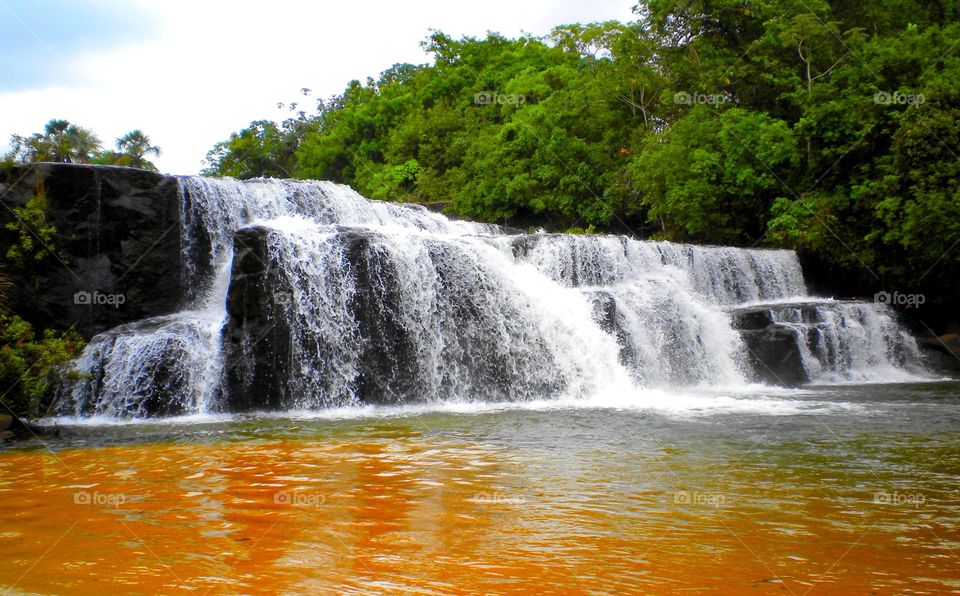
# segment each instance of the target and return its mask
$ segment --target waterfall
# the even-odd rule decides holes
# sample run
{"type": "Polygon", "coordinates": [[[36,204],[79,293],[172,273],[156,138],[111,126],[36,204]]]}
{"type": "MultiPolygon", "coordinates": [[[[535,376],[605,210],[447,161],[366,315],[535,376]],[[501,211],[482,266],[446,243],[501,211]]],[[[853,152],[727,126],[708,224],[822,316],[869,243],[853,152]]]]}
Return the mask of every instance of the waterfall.
{"type": "Polygon", "coordinates": [[[807,378],[816,382],[881,381],[917,362],[916,344],[880,305],[809,300],[798,260],[792,251],[693,246],[609,236],[508,233],[498,226],[456,221],[420,207],[367,200],[348,187],[326,182],[279,180],[236,180],[180,177],[184,285],[183,311],[118,327],[96,336],[75,363],[80,378],[60,389],[59,412],[65,415],[134,417],[274,408],[322,408],[374,403],[398,404],[447,400],[518,401],[690,386],[737,386],[751,381],[750,349],[736,327],[733,312],[745,306],[769,309],[769,324],[792,330],[807,378]],[[807,308],[783,307],[789,300],[807,300],[807,308]]]}
{"type": "Polygon", "coordinates": [[[772,308],[774,322],[796,329],[806,374],[813,382],[825,384],[832,383],[882,381],[896,382],[915,379],[914,374],[919,372],[920,353],[916,341],[898,325],[889,305],[855,302],[816,301],[805,306],[791,306],[772,308]]]}

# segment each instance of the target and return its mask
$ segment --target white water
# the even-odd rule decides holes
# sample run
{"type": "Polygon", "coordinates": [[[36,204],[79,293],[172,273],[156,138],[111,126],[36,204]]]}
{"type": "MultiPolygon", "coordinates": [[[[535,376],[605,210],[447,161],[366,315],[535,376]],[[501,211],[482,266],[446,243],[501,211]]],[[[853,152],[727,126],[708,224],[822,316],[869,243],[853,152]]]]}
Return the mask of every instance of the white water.
{"type": "Polygon", "coordinates": [[[799,344],[803,352],[803,361],[809,376],[816,383],[825,384],[882,382],[904,382],[916,379],[920,369],[920,353],[915,340],[898,325],[889,308],[882,305],[858,302],[842,302],[826,300],[811,303],[817,305],[815,309],[792,306],[774,307],[771,311],[776,322],[794,328],[803,340],[799,344]]]}
{"type": "MultiPolygon", "coordinates": [[[[183,312],[112,330],[95,338],[75,364],[86,377],[65,391],[60,412],[74,416],[143,417],[149,413],[202,414],[221,410],[226,405],[224,370],[243,365],[243,354],[226,354],[222,341],[236,230],[256,224],[269,230],[266,267],[276,271],[279,285],[274,296],[282,305],[291,330],[287,407],[302,409],[364,407],[372,396],[381,403],[594,401],[642,402],[651,393],[698,387],[743,387],[749,383],[743,343],[726,310],[737,305],[808,300],[800,267],[793,252],[679,245],[609,236],[507,235],[495,226],[453,221],[419,207],[368,201],[346,187],[330,183],[268,180],[239,181],[189,177],[181,179],[184,267],[189,308],[183,312]],[[362,237],[364,260],[369,271],[365,282],[348,254],[347,243],[362,237]]],[[[798,308],[776,307],[774,320],[797,330],[808,375],[817,382],[869,382],[912,379],[907,370],[917,357],[915,341],[899,329],[884,305],[816,301],[813,320],[798,308]]]]}

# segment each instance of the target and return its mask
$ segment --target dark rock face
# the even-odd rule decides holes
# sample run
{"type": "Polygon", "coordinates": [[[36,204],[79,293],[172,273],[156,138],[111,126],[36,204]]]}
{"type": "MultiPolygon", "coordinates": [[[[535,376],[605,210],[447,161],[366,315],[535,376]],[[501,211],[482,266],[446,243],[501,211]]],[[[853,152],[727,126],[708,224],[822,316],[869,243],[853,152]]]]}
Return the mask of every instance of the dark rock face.
{"type": "MultiPolygon", "coordinates": [[[[39,326],[65,328],[74,327],[87,338],[114,326],[153,316],[174,312],[181,303],[182,289],[181,269],[180,202],[176,178],[129,168],[43,163],[19,166],[0,172],[0,225],[15,221],[13,209],[22,206],[39,191],[46,194],[49,207],[46,219],[57,228],[56,250],[65,258],[50,257],[38,264],[30,283],[18,283],[13,298],[12,309],[39,326]]],[[[4,229],[4,247],[17,233],[4,229]]]]}
{"type": "Polygon", "coordinates": [[[396,404],[403,402],[406,396],[414,395],[417,387],[416,368],[412,362],[416,347],[415,341],[404,328],[399,317],[402,307],[396,268],[385,252],[372,244],[370,232],[347,231],[339,236],[344,246],[346,258],[355,276],[354,284],[357,290],[352,297],[351,309],[355,315],[363,348],[360,359],[360,374],[357,380],[356,394],[365,403],[396,404]]]}
{"type": "MultiPolygon", "coordinates": [[[[256,226],[238,231],[234,240],[234,258],[227,304],[228,317],[224,343],[226,356],[227,410],[279,409],[297,407],[296,382],[291,382],[292,360],[295,345],[289,317],[296,315],[290,305],[292,293],[289,283],[279,272],[268,251],[269,229],[256,226]]],[[[350,279],[346,281],[356,289],[350,296],[349,308],[357,324],[360,351],[357,376],[353,381],[353,389],[357,398],[364,403],[395,404],[416,393],[416,370],[410,363],[417,346],[398,318],[401,307],[395,268],[388,256],[371,244],[371,232],[344,229],[336,238],[349,265],[350,279]]],[[[303,346],[307,354],[320,349],[321,354],[328,351],[329,346],[303,346]]]]}
{"type": "Polygon", "coordinates": [[[619,348],[619,360],[629,371],[635,371],[638,365],[639,357],[627,334],[618,309],[616,300],[610,292],[599,290],[590,293],[593,319],[605,332],[615,337],[619,348]]]}
{"type": "Polygon", "coordinates": [[[769,307],[755,307],[734,310],[732,314],[734,327],[739,330],[748,350],[747,357],[753,371],[752,380],[775,385],[797,386],[810,381],[804,366],[800,346],[803,339],[797,330],[774,322],[769,307]]]}
{"type": "Polygon", "coordinates": [[[960,334],[948,334],[938,337],[920,337],[916,339],[920,348],[927,366],[938,373],[960,378],[960,334]]]}
{"type": "Polygon", "coordinates": [[[292,363],[289,292],[270,257],[267,245],[269,230],[260,226],[237,231],[234,238],[234,258],[227,303],[228,321],[224,331],[224,345],[227,367],[225,372],[227,411],[241,412],[255,410],[287,408],[292,405],[288,384],[292,363]]]}
{"type": "Polygon", "coordinates": [[[33,438],[46,439],[54,437],[59,435],[59,430],[40,427],[32,423],[17,416],[8,414],[0,414],[0,441],[5,441],[28,440],[33,438]]]}

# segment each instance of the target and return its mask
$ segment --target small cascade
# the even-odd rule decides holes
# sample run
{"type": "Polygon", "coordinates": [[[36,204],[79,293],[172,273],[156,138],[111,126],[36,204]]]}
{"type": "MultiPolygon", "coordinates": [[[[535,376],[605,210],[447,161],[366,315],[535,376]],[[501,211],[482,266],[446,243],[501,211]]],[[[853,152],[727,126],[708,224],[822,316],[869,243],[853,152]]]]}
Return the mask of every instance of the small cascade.
{"type": "Polygon", "coordinates": [[[772,309],[772,320],[776,323],[796,330],[806,374],[811,381],[818,384],[885,381],[890,382],[909,381],[922,371],[918,364],[921,359],[916,341],[898,325],[889,306],[873,303],[824,301],[772,309]]]}
{"type": "Polygon", "coordinates": [[[555,281],[568,287],[609,285],[640,278],[659,271],[676,271],[688,280],[691,289],[719,304],[725,305],[774,300],[807,294],[801,268],[793,250],[755,250],[726,247],[695,246],[661,242],[638,241],[620,236],[590,236],[538,234],[518,237],[511,242],[520,261],[528,262],[555,281]]]}
{"type": "Polygon", "coordinates": [[[642,388],[743,385],[757,378],[749,333],[740,322],[745,311],[766,313],[756,328],[785,330],[794,341],[805,380],[816,382],[865,382],[909,377],[918,358],[915,343],[879,305],[809,300],[797,258],[792,251],[704,247],[633,240],[625,237],[506,233],[498,226],[455,221],[417,206],[370,201],[344,186],[326,182],[179,178],[184,281],[183,311],[112,329],[94,338],[76,363],[81,378],[59,390],[61,415],[134,417],[211,412],[442,401],[513,401],[628,393],[642,399],[642,388]],[[783,306],[790,301],[807,301],[804,308],[783,306]]]}
{"type": "MultiPolygon", "coordinates": [[[[591,304],[580,292],[559,288],[548,280],[517,267],[510,254],[499,251],[481,238],[404,229],[376,229],[325,225],[294,218],[283,218],[263,224],[268,248],[264,266],[277,272],[269,285],[281,294],[289,322],[288,395],[279,402],[285,407],[301,408],[448,399],[493,401],[542,399],[563,393],[588,394],[600,389],[604,382],[619,375],[627,379],[618,362],[618,345],[591,318],[591,304]]],[[[241,347],[239,354],[251,354],[250,345],[241,347]]],[[[254,386],[239,386],[238,391],[256,391],[254,386]]]]}
{"type": "Polygon", "coordinates": [[[186,312],[121,326],[97,336],[90,342],[75,364],[81,376],[69,389],[69,397],[61,408],[61,414],[79,416],[91,415],[140,418],[159,415],[176,415],[209,411],[211,402],[217,394],[221,367],[219,359],[219,337],[223,319],[200,312],[186,312]]]}

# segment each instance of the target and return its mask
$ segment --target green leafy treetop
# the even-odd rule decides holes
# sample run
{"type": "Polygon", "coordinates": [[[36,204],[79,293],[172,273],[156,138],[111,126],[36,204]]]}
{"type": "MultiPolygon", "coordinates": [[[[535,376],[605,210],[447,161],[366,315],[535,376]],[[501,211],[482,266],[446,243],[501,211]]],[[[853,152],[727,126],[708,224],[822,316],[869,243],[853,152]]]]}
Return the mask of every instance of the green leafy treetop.
{"type": "Polygon", "coordinates": [[[436,31],[423,44],[431,63],[395,65],[376,79],[350,81],[340,95],[318,104],[317,112],[297,119],[297,126],[259,121],[214,148],[207,174],[247,177],[258,175],[326,179],[351,185],[366,196],[383,200],[446,203],[446,211],[476,219],[560,230],[582,228],[691,242],[794,248],[805,258],[835,267],[848,295],[867,295],[882,287],[927,294],[931,304],[949,305],[959,299],[955,280],[960,273],[960,165],[960,51],[950,50],[960,33],[960,6],[956,2],[817,0],[648,0],[635,6],[636,22],[563,25],[544,37],[455,39],[436,31]]]}
{"type": "Polygon", "coordinates": [[[145,155],[161,156],[161,150],[158,146],[152,145],[150,139],[140,129],[136,129],[117,139],[116,146],[120,153],[116,155],[113,164],[153,171],[157,171],[156,165],[145,159],[145,155]]]}
{"type": "Polygon", "coordinates": [[[11,139],[12,149],[9,156],[15,161],[29,162],[90,163],[100,146],[100,140],[93,132],[70,123],[66,120],[53,119],[46,124],[43,133],[35,133],[27,137],[13,135],[11,139]]]}
{"type": "Polygon", "coordinates": [[[132,131],[116,140],[117,151],[104,150],[97,135],[91,131],[61,119],[53,119],[46,124],[43,133],[35,133],[29,136],[12,135],[11,140],[12,149],[2,158],[3,164],[45,162],[114,165],[157,171],[156,166],[145,158],[148,155],[158,156],[162,153],[160,148],[152,144],[148,136],[138,129],[132,131]]]}

